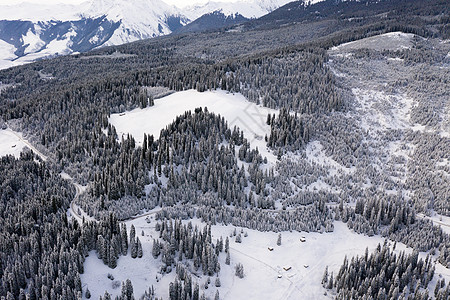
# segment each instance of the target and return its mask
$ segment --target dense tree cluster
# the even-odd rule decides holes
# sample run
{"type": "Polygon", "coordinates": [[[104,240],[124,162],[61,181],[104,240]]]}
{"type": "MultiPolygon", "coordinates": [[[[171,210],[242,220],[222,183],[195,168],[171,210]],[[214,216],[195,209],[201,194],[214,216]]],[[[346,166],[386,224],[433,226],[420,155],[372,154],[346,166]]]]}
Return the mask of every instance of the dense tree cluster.
{"type": "Polygon", "coordinates": [[[0,188],[1,192],[0,211],[0,221],[2,228],[0,235],[0,297],[7,299],[19,299],[26,296],[32,299],[55,299],[60,296],[69,299],[78,299],[81,294],[81,283],[79,275],[83,270],[84,256],[78,250],[76,246],[81,237],[81,230],[77,223],[68,222],[66,212],[69,205],[69,201],[74,195],[73,187],[47,166],[45,162],[36,162],[33,153],[22,153],[20,159],[16,159],[10,155],[0,158],[0,188]]]}
{"type": "MultiPolygon", "coordinates": [[[[206,295],[202,294],[200,296],[200,287],[198,283],[193,281],[191,273],[186,268],[182,263],[178,263],[176,267],[176,277],[174,281],[169,284],[169,300],[189,299],[194,300],[204,299],[206,295]]],[[[208,282],[209,276],[203,288],[207,289],[210,282],[208,282]]]]}
{"type": "Polygon", "coordinates": [[[267,146],[275,148],[282,148],[291,151],[298,150],[308,142],[310,138],[310,124],[306,118],[302,114],[300,118],[296,112],[293,116],[288,110],[282,108],[277,117],[268,115],[267,124],[271,126],[271,130],[270,135],[267,139],[267,146]]]}
{"type": "Polygon", "coordinates": [[[369,255],[367,248],[365,255],[360,257],[352,258],[350,263],[346,257],[344,262],[334,279],[332,273],[329,277],[326,270],[322,283],[329,289],[335,289],[337,293],[336,299],[396,299],[400,297],[402,299],[428,299],[428,293],[427,288],[434,275],[435,270],[430,256],[427,256],[425,260],[418,258],[418,252],[414,252],[410,254],[401,253],[397,255],[386,245],[376,247],[375,252],[369,255]]]}
{"type": "Polygon", "coordinates": [[[109,215],[104,217],[98,222],[87,222],[83,224],[80,240],[77,246],[80,252],[86,256],[90,250],[96,250],[98,258],[111,268],[115,268],[117,265],[117,259],[122,255],[127,255],[129,247],[131,250],[131,257],[136,258],[139,241],[137,237],[135,237],[134,227],[131,228],[129,240],[128,241],[127,229],[124,223],[121,225],[115,216],[111,212],[109,215]]]}
{"type": "Polygon", "coordinates": [[[196,216],[206,222],[213,224],[221,224],[226,225],[231,224],[235,226],[248,228],[263,231],[286,231],[291,230],[311,232],[332,232],[334,227],[332,222],[333,218],[332,210],[326,207],[325,202],[321,201],[313,204],[314,205],[300,207],[294,210],[278,211],[272,211],[257,209],[247,209],[220,207],[214,203],[210,206],[203,206],[196,208],[191,206],[177,207],[168,207],[163,209],[157,213],[157,218],[161,219],[166,218],[177,218],[188,219],[196,216]]]}
{"type": "Polygon", "coordinates": [[[256,149],[251,149],[242,132],[236,126],[231,132],[224,118],[208,112],[207,108],[197,108],[194,113],[188,112],[176,118],[174,122],[161,131],[160,138],[156,141],[150,136],[145,135],[142,147],[137,147],[132,137],[122,140],[118,160],[96,174],[88,195],[82,198],[82,206],[88,213],[96,215],[105,210],[118,210],[118,217],[127,218],[141,210],[153,208],[157,204],[162,206],[195,201],[200,193],[213,192],[228,205],[240,207],[255,206],[267,208],[272,204],[264,201],[256,201],[257,197],[264,198],[266,194],[266,182],[271,180],[269,174],[262,171],[263,159],[256,149]],[[131,206],[138,210],[130,210],[130,206],[119,205],[117,199],[126,198],[118,201],[130,201],[131,206]],[[147,196],[143,194],[145,184],[153,184],[152,189],[147,196]],[[135,198],[142,198],[143,206],[135,206],[140,201],[135,198]],[[171,197],[172,193],[176,193],[185,190],[176,197],[171,197]],[[131,213],[124,211],[120,212],[121,207],[131,213]],[[147,170],[153,174],[149,178],[147,170]],[[249,195],[247,187],[251,190],[249,195]],[[237,166],[240,161],[241,167],[237,166]]]}
{"type": "Polygon", "coordinates": [[[283,108],[301,113],[307,114],[328,112],[342,109],[343,101],[335,85],[334,76],[325,63],[327,59],[326,51],[320,48],[298,49],[293,48],[282,51],[272,52],[265,55],[256,55],[245,60],[235,62],[229,65],[228,77],[238,84],[230,85],[228,79],[222,79],[222,89],[240,92],[250,101],[272,108],[283,108]]]}
{"type": "Polygon", "coordinates": [[[367,234],[371,236],[375,234],[380,234],[392,240],[401,242],[419,251],[439,250],[439,260],[442,265],[446,266],[450,266],[450,236],[434,225],[431,221],[424,219],[419,219],[414,211],[408,204],[401,200],[392,197],[385,199],[372,199],[365,202],[357,200],[355,208],[343,207],[342,205],[336,209],[336,218],[340,218],[347,223],[349,228],[352,228],[355,232],[367,234]]]}
{"type": "Polygon", "coordinates": [[[155,240],[153,244],[152,254],[156,258],[161,254],[163,264],[162,268],[162,272],[169,272],[175,263],[175,257],[179,263],[184,259],[192,262],[193,267],[190,271],[194,273],[201,268],[204,275],[212,276],[220,271],[220,265],[218,261],[218,256],[223,250],[223,240],[221,239],[214,244],[211,238],[211,226],[205,226],[201,231],[197,226],[193,226],[191,222],[187,224],[182,224],[181,220],[174,220],[169,219],[157,224],[156,228],[160,233],[160,238],[164,241],[160,243],[155,240]]]}

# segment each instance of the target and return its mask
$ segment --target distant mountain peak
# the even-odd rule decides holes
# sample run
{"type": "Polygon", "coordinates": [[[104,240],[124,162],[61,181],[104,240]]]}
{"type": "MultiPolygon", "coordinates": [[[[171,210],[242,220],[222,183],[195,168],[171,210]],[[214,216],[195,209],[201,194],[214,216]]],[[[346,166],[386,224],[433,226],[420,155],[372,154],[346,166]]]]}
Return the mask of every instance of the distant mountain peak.
{"type": "Polygon", "coordinates": [[[203,18],[185,31],[201,31],[215,29],[244,22],[251,18],[257,18],[270,12],[291,0],[241,0],[235,3],[211,1],[203,5],[198,5],[182,10],[161,0],[90,0],[77,5],[60,4],[56,5],[24,3],[13,5],[0,5],[0,68],[26,63],[40,58],[76,52],[84,52],[101,46],[116,45],[172,33],[202,16],[212,12],[221,12],[214,15],[203,18]]]}
{"type": "Polygon", "coordinates": [[[203,15],[213,11],[221,10],[222,13],[227,16],[235,14],[239,14],[246,18],[258,18],[274,10],[283,5],[292,1],[293,0],[242,0],[235,2],[231,2],[209,1],[206,3],[201,5],[197,4],[189,7],[184,10],[184,12],[191,20],[195,20],[203,15]]]}

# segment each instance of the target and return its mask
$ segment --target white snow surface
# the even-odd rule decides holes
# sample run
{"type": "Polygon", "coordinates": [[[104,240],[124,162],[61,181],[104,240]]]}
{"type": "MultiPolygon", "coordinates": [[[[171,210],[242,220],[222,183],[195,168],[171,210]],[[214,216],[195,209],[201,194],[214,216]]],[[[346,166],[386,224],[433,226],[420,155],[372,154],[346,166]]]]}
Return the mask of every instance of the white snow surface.
{"type": "Polygon", "coordinates": [[[18,57],[13,53],[17,50],[16,49],[13,45],[6,42],[2,40],[0,40],[0,69],[5,69],[16,65],[13,61],[13,60],[18,57]]]}
{"type": "Polygon", "coordinates": [[[170,29],[165,25],[166,17],[174,15],[180,15],[179,11],[176,7],[167,5],[165,2],[158,0],[147,1],[137,0],[101,0],[94,1],[90,7],[83,15],[89,17],[98,17],[104,15],[110,20],[116,22],[121,21],[121,25],[114,33],[105,45],[117,45],[143,39],[171,33],[170,29]],[[160,24],[162,27],[162,33],[159,29],[160,24]]]}
{"type": "Polygon", "coordinates": [[[410,49],[412,46],[412,42],[414,34],[399,32],[391,32],[366,38],[342,44],[338,46],[333,47],[330,49],[331,53],[337,52],[342,52],[366,48],[376,50],[393,50],[393,51],[397,50],[410,49]]]}
{"type": "Polygon", "coordinates": [[[2,40],[0,40],[0,59],[11,60],[17,57],[16,56],[14,53],[14,52],[16,49],[13,45],[6,42],[2,40]]]}
{"type": "Polygon", "coordinates": [[[17,159],[20,155],[20,153],[25,146],[27,146],[21,138],[23,136],[19,133],[17,133],[8,128],[4,130],[0,130],[0,157],[8,155],[14,155],[17,159]]]}
{"type": "Polygon", "coordinates": [[[215,11],[220,11],[226,15],[234,15],[238,13],[247,18],[258,18],[292,1],[290,0],[243,0],[239,1],[233,2],[208,1],[207,3],[199,5],[193,5],[186,8],[183,12],[189,19],[194,20],[205,14],[215,11]]]}
{"type": "Polygon", "coordinates": [[[33,33],[31,29],[29,29],[26,35],[22,36],[22,39],[25,45],[28,44],[28,45],[25,50],[24,54],[33,53],[39,51],[45,44],[45,42],[40,39],[39,32],[40,27],[39,25],[35,27],[37,32],[33,33]]]}
{"type": "Polygon", "coordinates": [[[144,133],[153,135],[155,139],[159,138],[160,131],[168,125],[173,122],[176,117],[189,110],[193,112],[195,108],[201,107],[203,108],[207,107],[209,111],[220,115],[225,118],[231,131],[235,125],[241,129],[253,149],[257,147],[263,158],[266,157],[270,161],[275,162],[276,158],[272,152],[266,147],[265,136],[270,134],[270,126],[266,124],[266,121],[268,113],[277,115],[279,111],[261,106],[246,100],[244,96],[238,93],[234,94],[219,90],[200,93],[195,90],[187,90],[189,91],[178,92],[154,101],[155,105],[144,109],[135,109],[131,111],[119,114],[112,114],[108,121],[116,128],[119,138],[123,135],[130,133],[135,139],[138,144],[142,143],[144,133]]]}
{"type": "MultiPolygon", "coordinates": [[[[261,232],[244,228],[248,236],[242,235],[242,243],[234,243],[234,237],[230,237],[230,249],[231,265],[225,265],[225,253],[219,254],[221,287],[215,288],[214,283],[215,277],[211,277],[211,283],[206,291],[202,285],[208,277],[199,272],[198,276],[193,276],[193,282],[197,281],[200,285],[200,291],[212,300],[218,288],[221,299],[330,299],[332,295],[324,295],[325,290],[320,284],[326,266],[336,275],[346,255],[348,259],[357,255],[364,255],[366,246],[371,253],[379,244],[384,244],[384,239],[379,236],[370,237],[354,233],[343,222],[335,222],[335,231],[331,233],[282,232],[282,246],[276,246],[278,232],[261,232]],[[234,267],[238,262],[243,264],[245,277],[240,279],[234,275],[234,267]],[[307,242],[299,241],[304,236],[307,242]],[[292,267],[286,272],[283,267],[292,267]],[[274,251],[269,251],[267,247],[273,247],[274,251]]],[[[89,288],[93,299],[97,299],[107,290],[113,297],[120,294],[121,288],[112,289],[112,280],[107,279],[108,272],[114,276],[114,281],[122,282],[129,278],[133,282],[134,296],[138,299],[152,284],[155,288],[156,296],[168,299],[168,285],[175,277],[175,271],[164,275],[159,274],[158,270],[161,265],[161,257],[154,259],[151,254],[153,238],[158,238],[160,234],[153,229],[156,222],[150,214],[151,222],[147,223],[144,217],[126,222],[128,231],[132,223],[143,246],[143,258],[132,259],[130,253],[119,258],[116,269],[109,269],[92,251],[84,264],[85,273],[81,275],[84,296],[85,289],[89,288]],[[140,236],[143,229],[145,236],[140,236]]],[[[212,227],[212,240],[216,241],[221,235],[224,239],[231,234],[235,227],[216,225],[212,227]]],[[[436,264],[436,277],[440,275],[450,279],[450,271],[436,264]]],[[[409,253],[413,250],[398,242],[395,251],[397,253],[404,250],[409,253]]],[[[194,219],[193,224],[205,227],[198,219],[194,219]]]]}
{"type": "Polygon", "coordinates": [[[24,2],[22,3],[7,5],[0,5],[0,20],[26,20],[35,22],[55,20],[66,21],[78,19],[81,12],[86,7],[87,3],[84,3],[80,5],[64,4],[49,4],[39,3],[41,4],[24,2]]]}

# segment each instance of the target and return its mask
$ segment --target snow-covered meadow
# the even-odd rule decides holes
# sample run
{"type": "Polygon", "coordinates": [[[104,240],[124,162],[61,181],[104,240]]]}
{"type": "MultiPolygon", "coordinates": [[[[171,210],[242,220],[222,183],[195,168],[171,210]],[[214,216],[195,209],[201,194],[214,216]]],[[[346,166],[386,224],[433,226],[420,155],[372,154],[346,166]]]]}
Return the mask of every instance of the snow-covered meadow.
{"type": "Polygon", "coordinates": [[[231,130],[235,126],[240,127],[253,149],[257,147],[262,156],[271,161],[275,160],[275,156],[268,150],[265,140],[265,135],[270,135],[270,126],[266,124],[267,117],[268,113],[277,115],[279,111],[254,104],[246,100],[244,96],[238,93],[233,94],[228,92],[219,90],[200,93],[195,90],[189,90],[171,94],[171,95],[155,100],[153,106],[143,109],[137,108],[131,111],[123,113],[111,115],[109,121],[116,129],[119,136],[125,135],[129,132],[135,139],[138,144],[142,143],[144,133],[150,134],[158,138],[161,130],[171,123],[178,116],[189,110],[193,112],[195,108],[201,107],[203,108],[207,107],[209,111],[220,115],[225,118],[231,130]]]}
{"type": "MultiPolygon", "coordinates": [[[[218,288],[221,299],[328,299],[332,296],[322,287],[321,282],[324,271],[328,265],[329,272],[337,273],[345,257],[351,257],[364,254],[366,247],[372,252],[379,244],[384,244],[384,239],[379,236],[370,237],[354,233],[343,222],[335,222],[335,231],[330,233],[282,232],[282,244],[277,246],[277,232],[264,232],[220,225],[212,226],[212,236],[213,242],[222,236],[224,240],[228,236],[230,240],[230,249],[231,265],[225,265],[225,253],[220,254],[219,259],[221,268],[220,275],[221,287],[215,288],[213,277],[207,290],[203,286],[208,277],[199,273],[194,280],[200,284],[200,292],[212,299],[218,288]],[[235,276],[234,266],[238,263],[243,263],[245,277],[241,279],[235,276]],[[242,243],[236,243],[232,234],[235,228],[239,234],[243,229],[242,243]],[[304,238],[305,242],[300,241],[304,238]]],[[[120,282],[130,279],[133,284],[135,298],[141,295],[153,285],[157,297],[168,298],[168,286],[175,278],[175,271],[163,275],[158,272],[161,262],[161,258],[154,259],[151,253],[153,238],[158,238],[160,234],[154,230],[156,222],[151,214],[149,224],[144,217],[126,222],[128,230],[133,223],[143,247],[143,258],[132,259],[130,255],[119,257],[116,269],[111,269],[98,258],[93,250],[84,263],[85,271],[81,276],[84,292],[88,287],[94,300],[107,291],[113,296],[120,295],[121,289],[120,282]],[[112,274],[113,280],[108,279],[108,274],[112,274]]],[[[404,250],[412,252],[402,244],[397,243],[396,252],[404,250]]],[[[202,228],[207,225],[195,218],[192,223],[202,228]]],[[[443,276],[450,280],[450,274],[445,273],[447,269],[443,268],[439,273],[444,272],[443,276]]]]}
{"type": "Polygon", "coordinates": [[[399,32],[391,32],[383,34],[374,36],[342,44],[331,48],[331,53],[334,54],[337,52],[344,52],[358,49],[362,49],[366,48],[371,49],[382,51],[383,50],[396,50],[409,49],[413,46],[413,42],[414,34],[399,32]]]}
{"type": "Polygon", "coordinates": [[[22,150],[26,145],[24,141],[22,140],[21,135],[20,133],[13,132],[13,131],[8,128],[9,129],[1,130],[0,128],[0,156],[13,155],[16,157],[19,157],[22,150]]]}

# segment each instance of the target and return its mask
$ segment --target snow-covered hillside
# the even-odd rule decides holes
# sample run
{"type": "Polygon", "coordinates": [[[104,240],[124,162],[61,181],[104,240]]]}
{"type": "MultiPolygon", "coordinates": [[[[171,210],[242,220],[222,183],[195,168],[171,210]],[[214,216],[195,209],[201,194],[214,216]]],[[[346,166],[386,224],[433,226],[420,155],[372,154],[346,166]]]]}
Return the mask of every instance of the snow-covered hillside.
{"type": "Polygon", "coordinates": [[[171,18],[179,18],[179,22],[180,26],[187,24],[190,21],[185,17],[180,15],[180,11],[175,7],[167,5],[165,2],[158,0],[147,1],[137,0],[117,0],[111,1],[102,0],[98,1],[94,1],[87,11],[82,13],[82,16],[90,18],[106,15],[108,19],[114,22],[120,22],[120,26],[116,29],[111,37],[104,45],[116,45],[167,34],[171,33],[174,30],[168,21],[171,18]]]}
{"type": "MultiPolygon", "coordinates": [[[[206,290],[204,284],[208,277],[199,272],[193,279],[200,284],[200,294],[204,294],[209,299],[213,299],[217,289],[222,299],[331,299],[333,295],[327,294],[321,283],[325,268],[337,275],[344,258],[364,254],[366,248],[371,252],[380,244],[384,244],[384,238],[378,236],[370,237],[352,232],[343,222],[334,222],[335,229],[333,233],[282,232],[282,241],[280,246],[276,245],[278,232],[261,232],[245,228],[241,243],[236,243],[232,233],[236,228],[239,233],[241,228],[219,225],[212,226],[211,232],[213,240],[230,237],[230,265],[226,265],[224,256],[218,258],[221,266],[220,277],[221,287],[214,287],[214,277],[206,290]],[[238,262],[244,265],[244,278],[235,277],[234,267],[238,262]]],[[[162,263],[160,258],[155,259],[152,255],[153,239],[158,239],[159,233],[155,229],[156,222],[153,217],[159,210],[155,209],[149,216],[126,222],[128,228],[134,226],[142,244],[143,257],[134,259],[128,254],[119,258],[115,269],[108,268],[93,250],[84,263],[84,272],[81,276],[84,291],[88,288],[93,299],[97,299],[107,291],[114,297],[120,295],[120,283],[130,278],[134,288],[134,296],[141,295],[153,285],[157,297],[167,298],[169,294],[168,284],[175,279],[175,270],[165,275],[159,272],[162,263]]],[[[438,265],[435,273],[449,281],[450,271],[438,265]]],[[[397,254],[403,251],[411,254],[412,250],[401,243],[397,243],[395,249],[397,254]]],[[[196,218],[190,221],[201,228],[206,225],[196,218]]],[[[420,257],[426,257],[423,252],[420,257]]]]}
{"type": "Polygon", "coordinates": [[[263,157],[267,157],[268,161],[273,161],[274,157],[273,153],[268,151],[264,137],[270,134],[270,126],[266,124],[266,119],[268,114],[278,114],[278,111],[268,108],[260,106],[248,101],[240,94],[231,94],[224,91],[211,91],[200,93],[194,90],[187,90],[189,91],[178,92],[154,101],[156,105],[142,109],[138,108],[128,112],[119,114],[112,114],[109,120],[111,124],[115,127],[119,136],[125,135],[129,133],[135,138],[138,144],[142,143],[144,133],[151,134],[157,139],[161,130],[174,121],[177,116],[181,115],[187,110],[194,111],[194,109],[200,107],[204,108],[207,107],[209,111],[223,116],[231,129],[235,126],[239,127],[243,131],[244,135],[249,141],[252,147],[257,148],[263,157]]]}

